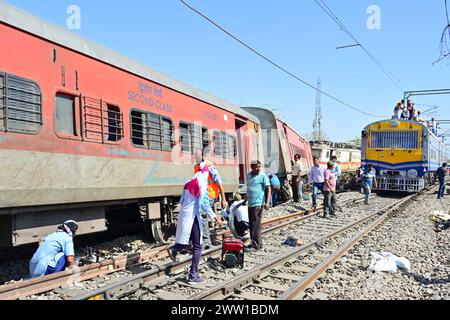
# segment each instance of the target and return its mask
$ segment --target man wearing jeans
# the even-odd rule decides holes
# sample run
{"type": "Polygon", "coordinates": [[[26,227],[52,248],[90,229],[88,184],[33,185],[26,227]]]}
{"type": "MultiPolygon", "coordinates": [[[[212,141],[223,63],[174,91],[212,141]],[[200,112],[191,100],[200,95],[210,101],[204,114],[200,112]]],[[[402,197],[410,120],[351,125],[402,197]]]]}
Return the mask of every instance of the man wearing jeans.
{"type": "Polygon", "coordinates": [[[448,171],[447,167],[447,163],[443,163],[442,167],[440,167],[437,171],[437,176],[439,180],[439,184],[438,199],[440,199],[444,197],[445,191],[445,178],[447,175],[447,171],[448,171]]]}
{"type": "Polygon", "coordinates": [[[315,210],[317,206],[317,196],[319,189],[322,193],[324,188],[325,174],[326,169],[325,168],[320,166],[319,158],[315,157],[314,158],[314,165],[311,170],[311,172],[309,176],[309,183],[313,183],[312,204],[312,205],[314,209],[315,210]]]}
{"type": "Polygon", "coordinates": [[[252,244],[247,248],[247,252],[257,251],[262,248],[261,229],[262,216],[264,209],[268,210],[270,206],[271,192],[270,182],[268,176],[261,172],[261,162],[256,160],[251,162],[251,167],[252,171],[247,175],[247,191],[248,207],[250,234],[252,244]]]}

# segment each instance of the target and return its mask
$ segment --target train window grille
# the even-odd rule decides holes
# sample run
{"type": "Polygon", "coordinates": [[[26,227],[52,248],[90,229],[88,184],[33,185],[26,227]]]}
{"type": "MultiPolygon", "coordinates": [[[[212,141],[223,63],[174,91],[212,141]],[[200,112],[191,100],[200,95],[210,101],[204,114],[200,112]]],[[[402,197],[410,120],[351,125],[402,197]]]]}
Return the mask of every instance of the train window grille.
{"type": "Polygon", "coordinates": [[[179,127],[180,129],[180,146],[182,151],[185,152],[190,152],[191,150],[191,144],[192,138],[191,134],[190,125],[187,123],[180,123],[179,127]]]}
{"type": "Polygon", "coordinates": [[[133,144],[155,150],[166,151],[172,150],[174,143],[173,127],[172,120],[158,114],[133,110],[131,113],[131,139],[133,144]]]}
{"type": "Polygon", "coordinates": [[[415,149],[419,149],[419,130],[386,130],[384,131],[372,131],[370,134],[370,149],[408,149],[406,150],[415,149]]]}
{"type": "Polygon", "coordinates": [[[104,103],[102,99],[99,99],[87,97],[83,97],[82,118],[82,126],[84,134],[84,138],[89,141],[105,143],[112,142],[119,142],[123,137],[123,114],[118,106],[108,104],[104,103]]]}
{"type": "Polygon", "coordinates": [[[42,123],[42,95],[39,86],[33,81],[13,75],[5,73],[0,73],[0,130],[18,133],[33,134],[39,133],[42,123]]]}
{"type": "Polygon", "coordinates": [[[213,136],[214,142],[214,156],[219,157],[226,159],[235,159],[237,155],[237,145],[236,138],[233,136],[224,132],[215,131],[213,136]]]}
{"type": "Polygon", "coordinates": [[[163,151],[170,151],[173,147],[173,128],[172,121],[168,118],[162,116],[158,114],[151,113],[147,113],[147,130],[146,132],[148,144],[150,149],[158,150],[163,151]]]}

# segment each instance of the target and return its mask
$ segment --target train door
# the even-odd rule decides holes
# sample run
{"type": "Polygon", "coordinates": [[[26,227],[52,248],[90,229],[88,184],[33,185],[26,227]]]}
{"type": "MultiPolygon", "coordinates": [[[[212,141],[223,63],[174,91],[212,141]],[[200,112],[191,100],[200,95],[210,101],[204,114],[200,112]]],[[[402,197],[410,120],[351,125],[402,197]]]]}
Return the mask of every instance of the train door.
{"type": "Polygon", "coordinates": [[[237,134],[237,157],[239,169],[239,184],[243,186],[246,182],[246,174],[248,171],[247,165],[247,160],[245,157],[246,153],[245,150],[249,143],[246,141],[248,138],[245,132],[246,125],[246,121],[243,121],[236,118],[235,123],[236,130],[237,134]]]}

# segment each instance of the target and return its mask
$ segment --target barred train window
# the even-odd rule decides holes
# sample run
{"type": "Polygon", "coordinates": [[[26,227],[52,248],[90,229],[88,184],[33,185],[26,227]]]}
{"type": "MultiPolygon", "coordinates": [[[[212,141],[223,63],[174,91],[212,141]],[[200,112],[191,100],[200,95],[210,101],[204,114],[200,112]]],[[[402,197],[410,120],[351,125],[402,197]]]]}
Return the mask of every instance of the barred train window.
{"type": "Polygon", "coordinates": [[[161,115],[137,110],[133,110],[131,113],[131,140],[134,145],[145,147],[149,149],[164,151],[169,151],[173,148],[174,144],[173,129],[172,120],[161,115]]]}
{"type": "Polygon", "coordinates": [[[210,142],[209,131],[207,128],[189,123],[180,122],[180,144],[183,152],[190,152],[194,154],[196,150],[202,150],[204,155],[208,154],[210,150],[210,142]]]}
{"type": "Polygon", "coordinates": [[[235,137],[231,135],[224,132],[214,131],[213,139],[214,143],[214,156],[219,157],[230,159],[235,159],[237,152],[237,146],[235,137]]]}
{"type": "Polygon", "coordinates": [[[38,134],[42,125],[42,96],[39,86],[33,81],[13,75],[5,73],[0,73],[0,130],[28,134],[38,134]]]}

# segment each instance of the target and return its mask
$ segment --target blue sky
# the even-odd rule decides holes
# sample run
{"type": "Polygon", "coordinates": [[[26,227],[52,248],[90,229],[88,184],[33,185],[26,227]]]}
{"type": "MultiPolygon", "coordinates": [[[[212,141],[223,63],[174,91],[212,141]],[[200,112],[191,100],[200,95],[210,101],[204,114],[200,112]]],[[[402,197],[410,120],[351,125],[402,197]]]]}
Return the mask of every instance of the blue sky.
{"type": "MultiPolygon", "coordinates": [[[[81,10],[81,29],[74,32],[139,61],[151,67],[240,106],[263,106],[277,110],[277,114],[300,133],[308,133],[312,131],[316,93],[262,60],[188,9],[179,0],[149,1],[130,0],[126,1],[48,0],[44,1],[8,0],[7,2],[65,28],[68,16],[66,12],[68,5],[78,5],[81,10]]],[[[395,103],[404,95],[380,70],[359,47],[337,50],[338,46],[353,44],[352,40],[311,0],[291,0],[269,1],[246,0],[208,1],[192,0],[188,2],[256,49],[298,76],[315,85],[317,78],[321,76],[323,90],[354,106],[373,114],[391,115],[395,103]]],[[[450,88],[450,60],[431,66],[439,56],[439,39],[446,23],[444,0],[370,0],[326,0],[327,4],[361,43],[411,90],[450,88]],[[366,11],[371,4],[381,8],[381,30],[369,30],[365,24],[369,16],[366,11]]],[[[362,128],[369,123],[378,120],[353,111],[323,96],[324,132],[335,141],[345,141],[360,135],[362,128]]],[[[437,118],[450,119],[450,96],[417,97],[414,102],[429,105],[439,105],[437,118]]]]}

